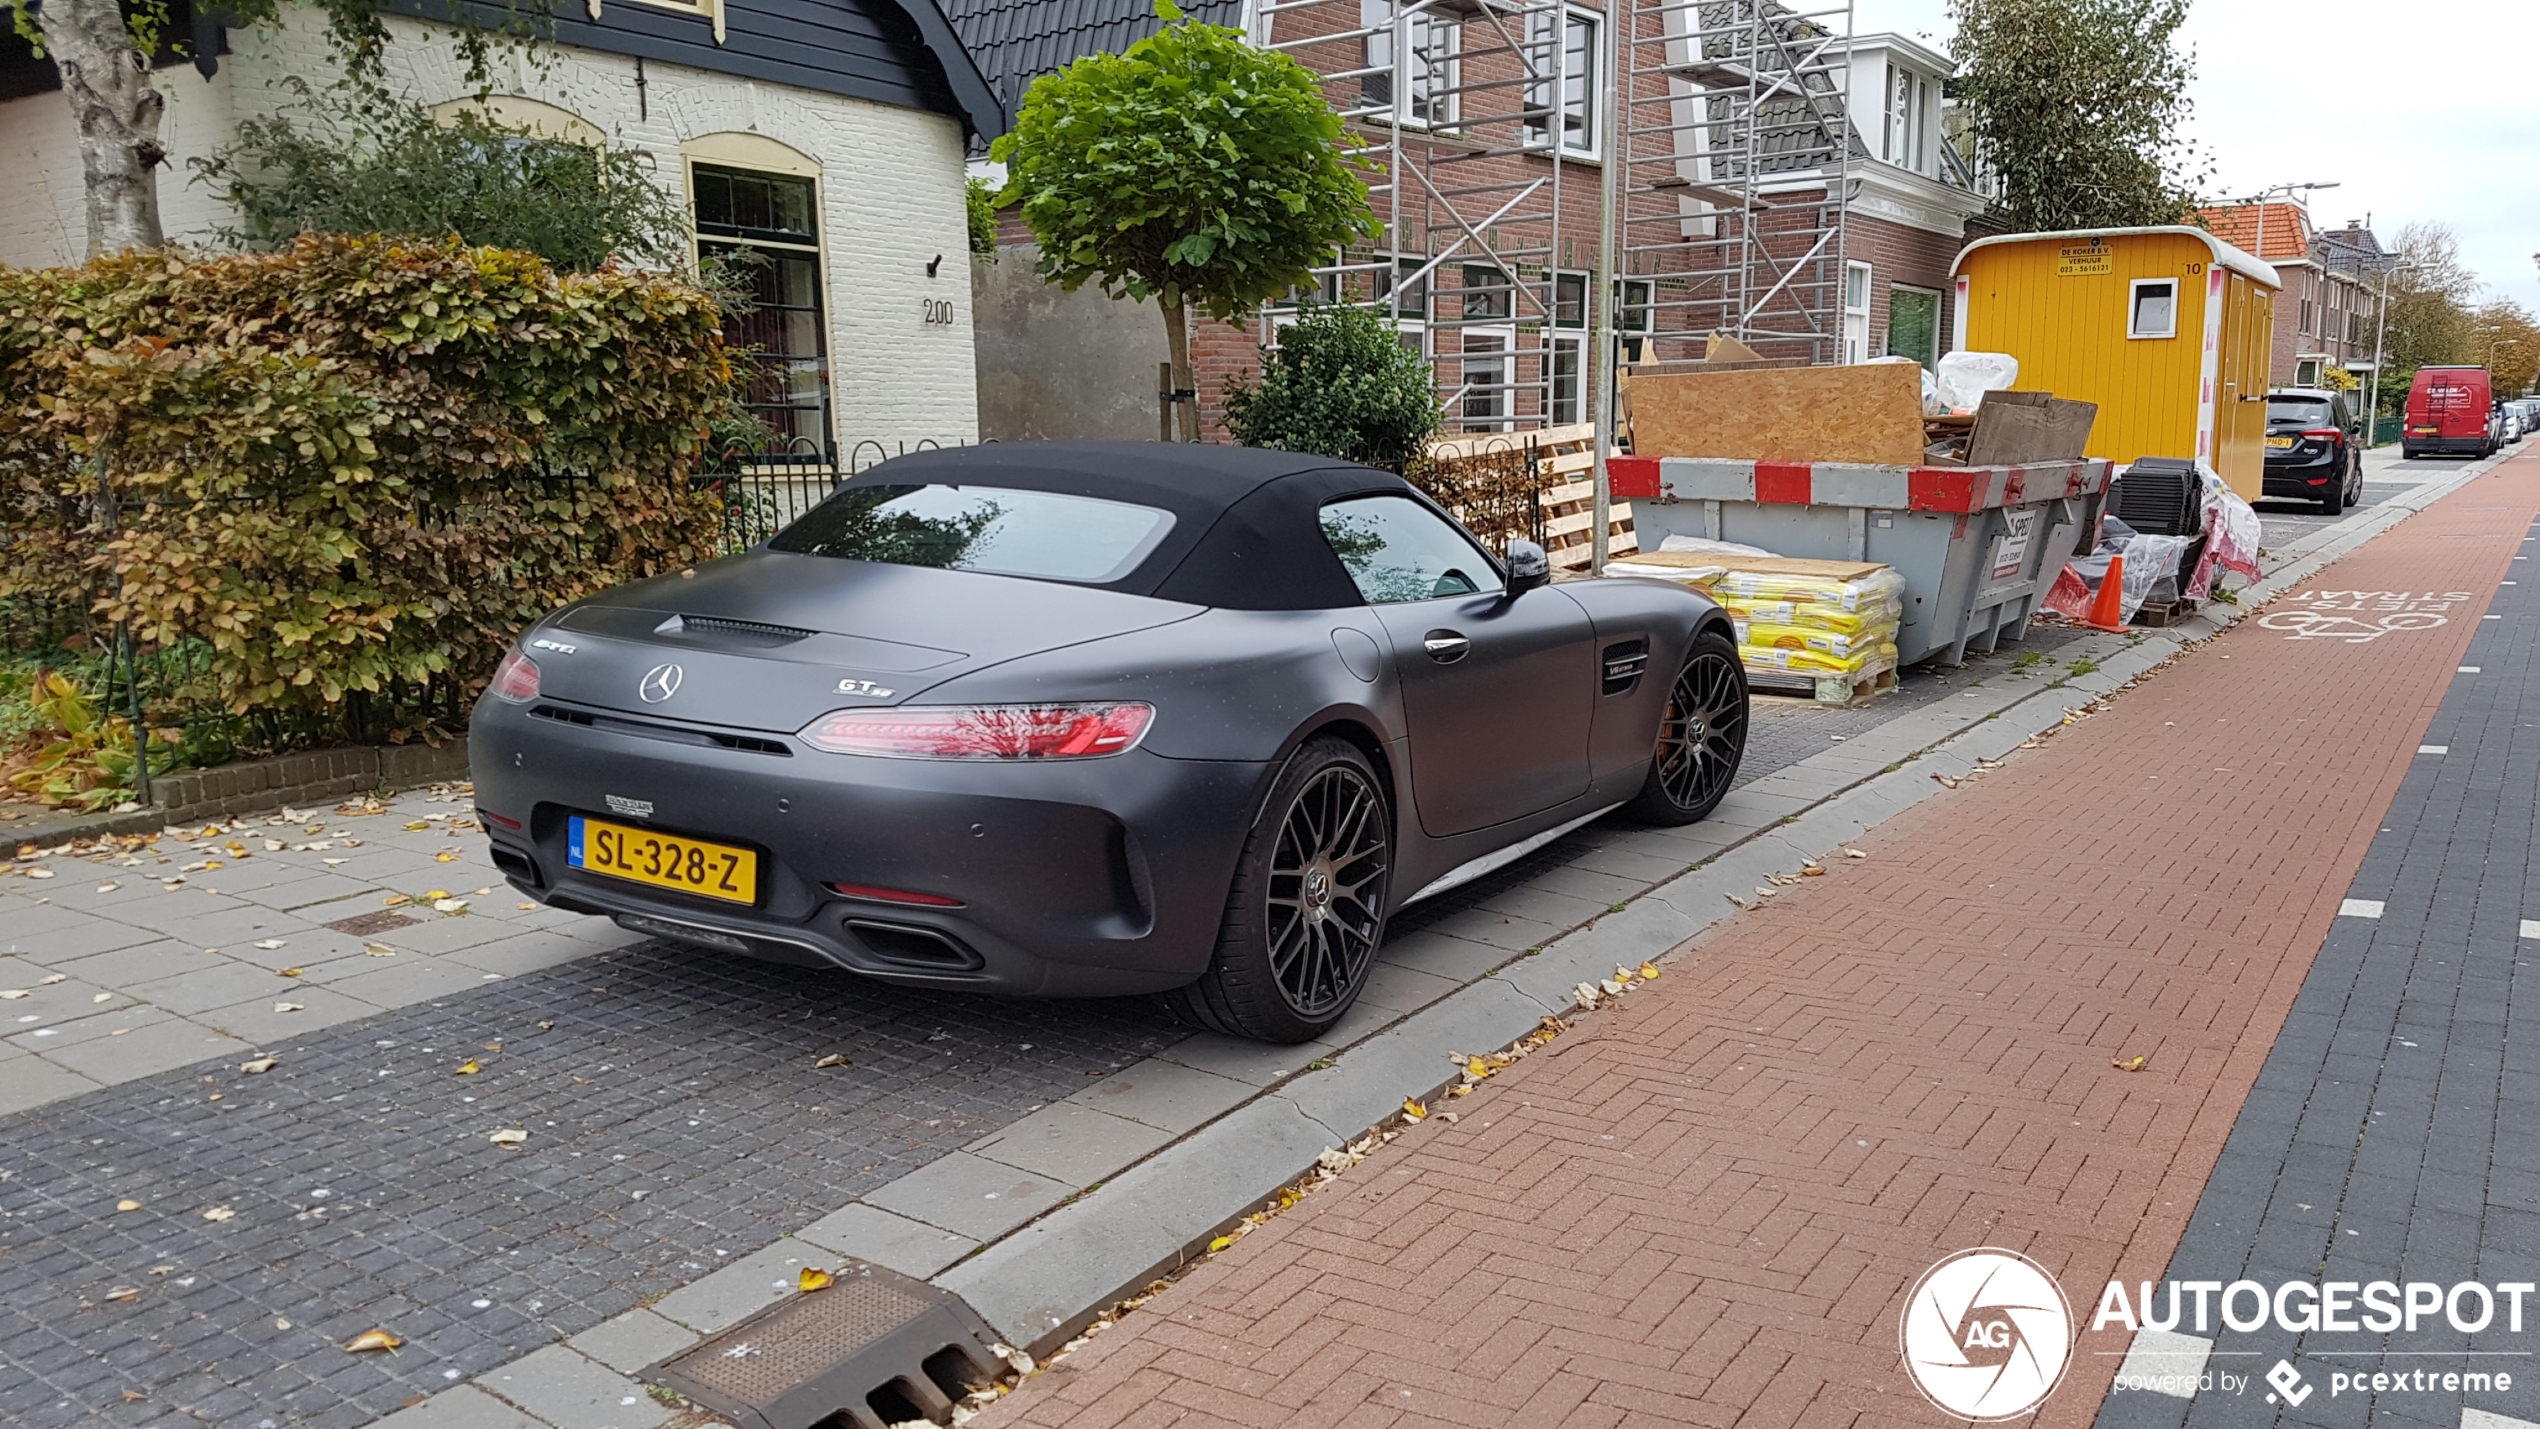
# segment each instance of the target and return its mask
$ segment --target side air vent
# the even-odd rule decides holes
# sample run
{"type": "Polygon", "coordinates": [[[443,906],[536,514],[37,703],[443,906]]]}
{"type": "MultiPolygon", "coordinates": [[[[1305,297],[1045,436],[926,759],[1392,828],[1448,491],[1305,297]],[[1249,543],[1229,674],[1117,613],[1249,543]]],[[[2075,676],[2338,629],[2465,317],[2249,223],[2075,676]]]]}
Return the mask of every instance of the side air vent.
{"type": "Polygon", "coordinates": [[[796,643],[815,634],[813,630],[725,618],[674,614],[655,626],[653,633],[658,636],[683,639],[710,646],[757,648],[776,648],[796,643]]]}
{"type": "Polygon", "coordinates": [[[1648,660],[1647,640],[1633,640],[1606,646],[1601,659],[1602,693],[1609,696],[1626,693],[1635,688],[1645,670],[1648,660]]]}
{"type": "Polygon", "coordinates": [[[781,740],[755,736],[679,728],[542,703],[530,711],[531,717],[607,732],[682,744],[791,758],[793,749],[781,740]]]}

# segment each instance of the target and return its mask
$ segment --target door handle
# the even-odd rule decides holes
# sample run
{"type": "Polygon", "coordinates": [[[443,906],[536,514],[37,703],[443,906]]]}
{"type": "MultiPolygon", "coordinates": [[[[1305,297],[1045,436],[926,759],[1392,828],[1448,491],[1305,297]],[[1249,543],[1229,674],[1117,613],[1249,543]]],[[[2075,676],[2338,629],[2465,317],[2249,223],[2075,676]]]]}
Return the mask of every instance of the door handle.
{"type": "Polygon", "coordinates": [[[1438,629],[1427,633],[1423,640],[1423,647],[1431,658],[1440,664],[1452,664],[1465,657],[1471,647],[1469,639],[1452,630],[1438,629]]]}

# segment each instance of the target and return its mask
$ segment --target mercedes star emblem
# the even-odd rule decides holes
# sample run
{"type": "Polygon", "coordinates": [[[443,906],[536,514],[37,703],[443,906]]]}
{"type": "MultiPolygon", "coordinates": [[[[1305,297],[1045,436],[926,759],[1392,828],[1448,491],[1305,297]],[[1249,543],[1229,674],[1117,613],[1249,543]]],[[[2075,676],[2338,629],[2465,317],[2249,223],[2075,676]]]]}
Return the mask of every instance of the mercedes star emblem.
{"type": "Polygon", "coordinates": [[[675,662],[654,666],[646,673],[639,685],[639,696],[646,704],[658,704],[671,698],[681,686],[685,674],[675,662]]]}

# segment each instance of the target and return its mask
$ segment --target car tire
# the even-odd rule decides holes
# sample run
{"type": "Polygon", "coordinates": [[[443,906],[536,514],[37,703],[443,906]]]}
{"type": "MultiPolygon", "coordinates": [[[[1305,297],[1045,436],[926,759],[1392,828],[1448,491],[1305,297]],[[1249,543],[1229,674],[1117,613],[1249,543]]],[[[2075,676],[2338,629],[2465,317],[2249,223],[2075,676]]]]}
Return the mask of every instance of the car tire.
{"type": "Polygon", "coordinates": [[[1643,787],[1626,806],[1627,813],[1651,825],[1674,826],[1695,822],[1710,814],[1733,784],[1742,755],[1749,719],[1749,691],[1735,643],[1716,630],[1706,630],[1695,636],[1669,690],[1643,787]]]}
{"type": "Polygon", "coordinates": [[[2333,484],[2329,493],[2319,499],[2319,504],[2324,515],[2331,516],[2341,515],[2347,506],[2346,479],[2342,472],[2333,484]]]}
{"type": "Polygon", "coordinates": [[[1265,1042],[1290,1044],[1308,1041],[1332,1029],[1355,1003],[1381,946],[1395,849],[1391,806],[1376,770],[1361,749],[1341,738],[1321,738],[1304,745],[1283,767],[1263,802],[1240,856],[1209,968],[1197,981],[1163,995],[1167,1007],[1177,1018],[1209,1030],[1265,1042]]]}

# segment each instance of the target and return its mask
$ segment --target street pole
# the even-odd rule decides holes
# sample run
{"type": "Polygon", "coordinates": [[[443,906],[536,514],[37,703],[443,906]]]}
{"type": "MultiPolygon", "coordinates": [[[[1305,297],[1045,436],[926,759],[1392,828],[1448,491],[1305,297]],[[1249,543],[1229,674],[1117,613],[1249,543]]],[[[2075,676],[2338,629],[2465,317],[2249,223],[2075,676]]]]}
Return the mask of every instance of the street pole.
{"type": "Polygon", "coordinates": [[[1595,372],[1592,483],[1591,575],[1603,575],[1610,555],[1611,491],[1607,454],[1613,442],[1619,351],[1615,312],[1618,282],[1616,256],[1618,217],[1619,173],[1624,165],[1624,147],[1632,137],[1620,127],[1621,57],[1626,53],[1618,22],[1599,27],[1607,34],[1606,74],[1611,78],[1598,97],[1605,107],[1605,157],[1600,176],[1600,230],[1594,308],[1596,319],[1592,345],[1597,355],[1595,372]]]}
{"type": "Polygon", "coordinates": [[[2387,308],[2392,280],[2397,272],[2413,270],[2421,265],[2394,263],[2384,267],[2384,281],[2377,310],[2375,354],[2372,370],[2373,396],[2366,438],[2367,448],[2375,444],[2380,413],[2382,366],[2384,361],[2387,321],[2387,308]]]}

